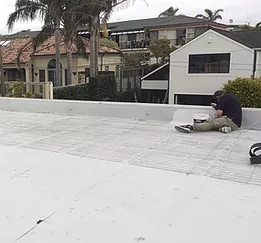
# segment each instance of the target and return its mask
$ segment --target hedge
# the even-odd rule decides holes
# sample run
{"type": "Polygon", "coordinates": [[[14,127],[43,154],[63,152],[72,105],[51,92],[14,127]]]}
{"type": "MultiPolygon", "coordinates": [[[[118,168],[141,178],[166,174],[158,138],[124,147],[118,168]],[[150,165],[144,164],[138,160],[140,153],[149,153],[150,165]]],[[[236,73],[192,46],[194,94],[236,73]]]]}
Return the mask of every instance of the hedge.
{"type": "Polygon", "coordinates": [[[113,71],[99,71],[98,74],[98,76],[115,76],[115,72],[113,71]]]}
{"type": "Polygon", "coordinates": [[[56,88],[54,88],[54,99],[73,100],[113,100],[115,99],[116,91],[116,86],[115,77],[113,76],[97,76],[99,77],[89,79],[89,83],[71,86],[62,87],[56,88]]]}
{"type": "Polygon", "coordinates": [[[136,91],[130,90],[132,91],[117,92],[115,99],[116,102],[135,102],[134,93],[136,91]]]}
{"type": "Polygon", "coordinates": [[[139,90],[128,90],[130,91],[117,92],[116,94],[115,101],[118,102],[136,102],[135,98],[136,96],[137,100],[140,100],[140,94],[139,90]]]}
{"type": "Polygon", "coordinates": [[[54,99],[73,100],[89,100],[89,84],[79,84],[81,85],[70,86],[55,88],[53,90],[54,99]]]}
{"type": "Polygon", "coordinates": [[[240,100],[243,107],[256,108],[261,108],[261,78],[237,78],[237,79],[230,81],[227,82],[229,83],[224,85],[224,91],[231,92],[238,96],[240,100]]]}
{"type": "Polygon", "coordinates": [[[92,100],[112,100],[115,98],[116,92],[116,84],[115,77],[113,76],[99,76],[95,78],[90,78],[89,83],[89,98],[92,100]]]}

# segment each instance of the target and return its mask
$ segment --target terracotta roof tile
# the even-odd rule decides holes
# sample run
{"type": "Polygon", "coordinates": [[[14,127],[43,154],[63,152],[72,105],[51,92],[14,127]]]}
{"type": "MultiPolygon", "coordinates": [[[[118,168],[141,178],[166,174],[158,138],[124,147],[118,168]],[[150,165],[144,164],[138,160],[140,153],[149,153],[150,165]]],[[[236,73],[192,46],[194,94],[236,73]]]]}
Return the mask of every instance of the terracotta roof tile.
{"type": "MultiPolygon", "coordinates": [[[[55,37],[53,36],[48,40],[40,47],[35,51],[34,56],[51,55],[55,55],[55,37]]],[[[101,46],[99,52],[102,53],[120,53],[120,51],[116,49],[110,48],[105,46],[101,46]]],[[[88,39],[83,38],[84,43],[85,41],[86,48],[86,52],[89,53],[90,53],[90,43],[88,39]]],[[[66,54],[66,49],[64,41],[62,39],[60,47],[61,49],[61,54],[66,54]]],[[[77,48],[75,44],[73,44],[72,50],[73,54],[77,54],[77,48]]]]}
{"type": "MultiPolygon", "coordinates": [[[[16,38],[14,39],[10,39],[11,42],[6,46],[1,46],[3,58],[3,64],[16,64],[17,62],[17,57],[19,52],[23,47],[24,49],[20,59],[21,63],[27,63],[31,58],[32,53],[33,55],[33,50],[31,46],[32,45],[26,46],[32,39],[30,38],[16,38]]],[[[8,41],[8,39],[1,39],[1,41],[8,41]]]]}
{"type": "MultiPolygon", "coordinates": [[[[32,55],[37,56],[42,56],[46,55],[50,56],[55,55],[55,37],[53,36],[43,44],[34,52],[33,53],[32,43],[31,45],[32,38],[28,37],[14,38],[8,40],[11,40],[10,44],[6,46],[2,46],[3,60],[3,64],[16,64],[17,62],[17,58],[19,51],[23,48],[24,48],[23,52],[20,57],[20,61],[23,65],[24,64],[28,63],[31,59],[32,55]]],[[[102,53],[120,53],[120,51],[119,50],[103,46],[101,46],[99,52],[102,53]]],[[[85,39],[83,39],[86,45],[86,52],[90,54],[90,45],[89,40],[85,39]]],[[[66,54],[66,50],[65,46],[64,41],[61,41],[61,54],[66,54]]],[[[77,49],[75,44],[73,44],[73,54],[77,54],[77,49]]],[[[8,39],[0,39],[0,41],[7,41],[8,39]]]]}

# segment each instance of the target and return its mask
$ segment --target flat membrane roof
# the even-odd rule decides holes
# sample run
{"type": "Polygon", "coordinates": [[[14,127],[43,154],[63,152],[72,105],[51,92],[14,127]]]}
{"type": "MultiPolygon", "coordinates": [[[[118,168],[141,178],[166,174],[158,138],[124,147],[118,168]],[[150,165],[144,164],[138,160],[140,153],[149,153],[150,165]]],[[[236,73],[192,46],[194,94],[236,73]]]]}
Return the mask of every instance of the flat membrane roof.
{"type": "Polygon", "coordinates": [[[177,133],[170,122],[156,121],[142,121],[130,119],[87,116],[71,116],[0,111],[0,229],[0,238],[2,242],[39,243],[69,243],[76,242],[109,243],[150,242],[148,243],[195,242],[208,243],[257,242],[260,236],[261,222],[261,165],[250,165],[248,151],[253,143],[260,142],[261,131],[241,130],[227,134],[216,132],[185,134],[177,133]]]}

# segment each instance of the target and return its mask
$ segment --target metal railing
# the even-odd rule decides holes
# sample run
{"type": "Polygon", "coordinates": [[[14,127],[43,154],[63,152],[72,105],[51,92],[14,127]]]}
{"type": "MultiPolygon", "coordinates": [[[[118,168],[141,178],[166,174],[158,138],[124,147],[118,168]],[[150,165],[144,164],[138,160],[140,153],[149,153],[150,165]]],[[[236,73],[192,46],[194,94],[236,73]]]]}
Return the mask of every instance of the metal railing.
{"type": "MultiPolygon", "coordinates": [[[[122,49],[142,49],[147,48],[154,44],[155,40],[149,40],[151,41],[145,40],[140,40],[142,41],[133,40],[135,41],[130,41],[119,43],[119,47],[122,49]]],[[[193,39],[194,38],[190,38],[180,37],[176,39],[168,39],[170,42],[170,46],[181,46],[187,43],[193,39]]]]}
{"type": "Polygon", "coordinates": [[[132,40],[134,41],[130,41],[119,43],[119,47],[122,49],[137,49],[148,48],[149,46],[149,41],[143,40],[132,40]]]}

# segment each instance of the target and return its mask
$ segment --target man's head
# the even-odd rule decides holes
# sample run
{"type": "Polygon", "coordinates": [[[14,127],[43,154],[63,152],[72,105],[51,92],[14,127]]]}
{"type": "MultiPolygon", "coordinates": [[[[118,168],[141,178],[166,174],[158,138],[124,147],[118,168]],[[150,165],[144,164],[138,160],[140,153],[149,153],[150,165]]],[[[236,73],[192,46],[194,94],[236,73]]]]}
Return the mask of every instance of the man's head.
{"type": "Polygon", "coordinates": [[[214,94],[214,98],[217,100],[219,100],[219,99],[223,94],[224,92],[221,90],[217,90],[214,94]]]}

